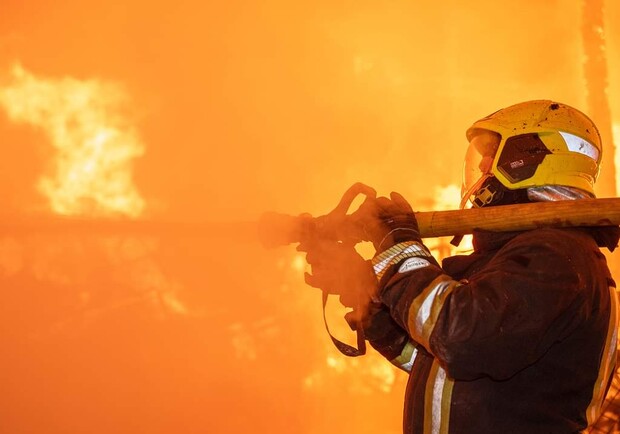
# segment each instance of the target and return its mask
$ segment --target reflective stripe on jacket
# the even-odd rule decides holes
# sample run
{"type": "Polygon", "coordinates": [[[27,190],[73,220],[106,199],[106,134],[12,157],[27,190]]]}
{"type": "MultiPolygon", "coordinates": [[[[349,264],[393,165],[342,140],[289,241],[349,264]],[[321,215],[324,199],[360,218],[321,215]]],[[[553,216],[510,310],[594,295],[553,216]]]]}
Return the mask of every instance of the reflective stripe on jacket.
{"type": "MultiPolygon", "coordinates": [[[[475,233],[475,252],[468,256],[456,256],[445,260],[442,268],[429,262],[420,266],[403,266],[404,261],[388,269],[381,281],[382,301],[401,330],[397,335],[408,334],[409,342],[398,355],[382,351],[383,342],[375,348],[410,372],[405,400],[404,433],[529,433],[573,433],[582,430],[596,419],[615,366],[618,317],[615,287],[604,257],[590,231],[578,229],[540,229],[519,233],[505,234],[475,233]]],[[[613,247],[619,239],[614,231],[613,247]]]]}

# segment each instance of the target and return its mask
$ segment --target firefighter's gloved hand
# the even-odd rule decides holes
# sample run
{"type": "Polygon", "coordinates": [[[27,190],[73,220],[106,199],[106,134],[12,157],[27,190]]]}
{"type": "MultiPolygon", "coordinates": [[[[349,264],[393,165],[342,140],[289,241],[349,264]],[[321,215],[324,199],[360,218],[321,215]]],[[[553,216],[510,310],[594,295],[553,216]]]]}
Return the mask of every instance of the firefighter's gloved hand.
{"type": "Polygon", "coordinates": [[[305,273],[305,280],[308,285],[318,288],[329,294],[335,294],[340,296],[340,302],[346,307],[357,308],[361,305],[367,305],[371,298],[375,296],[378,283],[370,261],[366,260],[355,251],[354,247],[330,240],[321,240],[313,243],[311,248],[307,248],[306,260],[311,266],[312,274],[305,273]]]}
{"type": "Polygon", "coordinates": [[[403,196],[395,192],[391,192],[390,198],[384,197],[379,197],[373,200],[365,202],[360,209],[361,214],[366,216],[362,223],[368,241],[372,242],[376,251],[380,252],[390,247],[395,244],[406,241],[421,241],[418,224],[413,210],[403,196]]]}
{"type": "Polygon", "coordinates": [[[360,319],[356,312],[351,312],[344,316],[353,330],[357,330],[357,327],[361,324],[365,337],[369,342],[377,351],[390,360],[398,356],[409,339],[408,333],[399,326],[391,316],[387,307],[381,303],[377,302],[371,302],[367,307],[360,319]]]}

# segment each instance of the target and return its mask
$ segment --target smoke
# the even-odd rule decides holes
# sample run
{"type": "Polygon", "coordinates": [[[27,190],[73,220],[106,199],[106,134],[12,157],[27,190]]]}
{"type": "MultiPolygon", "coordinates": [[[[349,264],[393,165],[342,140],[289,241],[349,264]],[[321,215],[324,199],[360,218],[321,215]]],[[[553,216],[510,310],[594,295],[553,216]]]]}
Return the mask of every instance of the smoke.
{"type": "MultiPolygon", "coordinates": [[[[456,207],[465,142],[464,131],[477,118],[524,99],[551,98],[584,108],[583,69],[580,27],[581,3],[526,1],[508,5],[488,0],[469,2],[288,2],[281,0],[258,2],[105,2],[25,2],[3,0],[0,18],[0,47],[5,59],[21,59],[0,81],[0,135],[4,153],[0,163],[0,196],[4,208],[27,213],[41,197],[48,213],[102,218],[123,217],[139,221],[147,215],[163,220],[226,222],[218,234],[126,235],[6,233],[0,236],[0,342],[5,350],[1,375],[0,420],[5,431],[60,433],[233,433],[400,432],[405,377],[374,353],[359,360],[344,359],[333,346],[322,324],[320,292],[303,284],[304,261],[292,246],[266,251],[250,241],[238,222],[252,220],[263,211],[321,214],[331,211],[346,188],[359,180],[377,189],[380,196],[394,190],[403,194],[416,210],[456,207]],[[146,112],[148,117],[137,122],[133,115],[146,112]]],[[[615,2],[607,3],[610,77],[617,69],[618,26],[615,2]]],[[[343,340],[352,334],[337,311],[329,319],[334,335],[343,340]]],[[[619,110],[617,89],[610,82],[609,95],[613,113],[619,110]]],[[[446,241],[437,241],[438,256],[454,252],[446,241]]]]}

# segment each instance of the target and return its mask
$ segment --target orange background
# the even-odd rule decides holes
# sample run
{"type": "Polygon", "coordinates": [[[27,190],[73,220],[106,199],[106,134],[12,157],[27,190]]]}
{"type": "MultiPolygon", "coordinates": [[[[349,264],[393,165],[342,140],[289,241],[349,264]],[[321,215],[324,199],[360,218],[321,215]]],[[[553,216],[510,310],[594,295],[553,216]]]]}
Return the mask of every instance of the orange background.
{"type": "MultiPolygon", "coordinates": [[[[405,375],[384,364],[376,353],[359,360],[343,359],[332,347],[321,322],[319,293],[303,285],[303,260],[292,247],[264,251],[238,222],[254,221],[263,211],[322,214],[332,209],[345,189],[358,180],[374,186],[382,195],[397,189],[418,209],[434,208],[437,188],[459,184],[465,129],[475,120],[501,107],[529,99],[556,99],[590,112],[584,68],[582,1],[527,1],[501,6],[490,0],[433,2],[301,2],[279,1],[177,2],[35,1],[0,0],[0,90],[10,82],[10,67],[17,62],[34,75],[51,79],[70,78],[118,83],[130,98],[125,108],[145,147],[144,155],[132,162],[132,180],[146,203],[141,218],[161,221],[213,223],[214,233],[203,231],[193,235],[81,235],[74,233],[2,232],[0,239],[0,389],[0,433],[274,433],[399,433],[405,375]]],[[[0,109],[0,195],[7,220],[24,215],[53,216],[48,200],[36,188],[38,178],[49,172],[56,155],[44,130],[13,120],[0,109]]],[[[620,124],[620,93],[616,79],[620,70],[620,6],[608,0],[604,11],[612,123],[620,124]]]]}

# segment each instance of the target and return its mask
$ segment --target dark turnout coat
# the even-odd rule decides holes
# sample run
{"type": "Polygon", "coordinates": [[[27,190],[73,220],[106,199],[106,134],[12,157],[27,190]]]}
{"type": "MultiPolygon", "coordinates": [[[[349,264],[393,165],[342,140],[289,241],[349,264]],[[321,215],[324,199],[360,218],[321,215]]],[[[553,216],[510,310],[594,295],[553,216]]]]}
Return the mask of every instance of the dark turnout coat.
{"type": "Polygon", "coordinates": [[[599,246],[614,248],[618,240],[617,229],[548,229],[507,234],[478,233],[474,235],[474,254],[447,258],[441,267],[430,257],[400,259],[391,263],[380,280],[381,298],[384,310],[390,314],[391,330],[370,343],[396,365],[410,372],[405,398],[404,433],[511,433],[528,434],[575,433],[584,429],[598,417],[604,396],[615,368],[618,320],[615,286],[599,246]]]}

